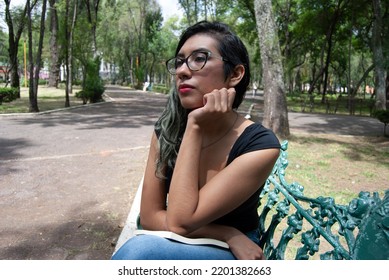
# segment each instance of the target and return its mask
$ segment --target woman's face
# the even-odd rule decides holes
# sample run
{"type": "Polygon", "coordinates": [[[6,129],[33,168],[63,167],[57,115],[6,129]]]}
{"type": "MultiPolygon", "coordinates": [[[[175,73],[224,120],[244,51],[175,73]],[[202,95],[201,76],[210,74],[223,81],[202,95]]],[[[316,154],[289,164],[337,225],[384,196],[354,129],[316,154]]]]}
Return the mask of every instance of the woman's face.
{"type": "Polygon", "coordinates": [[[214,89],[229,88],[229,78],[225,79],[223,67],[224,63],[218,50],[218,41],[206,34],[196,34],[188,39],[184,44],[176,56],[184,60],[186,58],[194,52],[199,51],[211,52],[212,53],[208,58],[206,63],[202,69],[197,71],[192,71],[185,62],[176,69],[176,84],[180,100],[183,107],[187,109],[195,109],[203,106],[203,96],[208,93],[212,92],[214,89]]]}

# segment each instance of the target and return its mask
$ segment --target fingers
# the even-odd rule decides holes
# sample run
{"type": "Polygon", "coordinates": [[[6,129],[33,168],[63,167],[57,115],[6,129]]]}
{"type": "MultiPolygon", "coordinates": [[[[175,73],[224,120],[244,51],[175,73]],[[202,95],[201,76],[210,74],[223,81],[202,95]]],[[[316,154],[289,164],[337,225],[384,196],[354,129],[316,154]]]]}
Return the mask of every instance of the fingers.
{"type": "Polygon", "coordinates": [[[204,95],[204,106],[211,111],[222,112],[224,113],[232,110],[232,106],[235,98],[236,93],[234,88],[228,88],[230,89],[223,88],[219,90],[214,90],[210,93],[204,95]]]}
{"type": "Polygon", "coordinates": [[[203,102],[204,106],[196,109],[190,112],[189,116],[194,119],[196,123],[206,123],[211,120],[215,120],[224,114],[228,113],[232,111],[232,105],[234,101],[236,93],[234,88],[227,89],[223,88],[219,90],[215,90],[203,96],[203,102]]]}

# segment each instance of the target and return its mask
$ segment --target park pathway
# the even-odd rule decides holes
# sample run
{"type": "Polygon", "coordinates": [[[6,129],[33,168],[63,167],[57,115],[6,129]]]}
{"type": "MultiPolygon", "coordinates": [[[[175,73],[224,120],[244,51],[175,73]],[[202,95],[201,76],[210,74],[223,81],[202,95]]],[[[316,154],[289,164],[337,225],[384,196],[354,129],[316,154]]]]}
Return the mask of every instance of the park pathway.
{"type": "Polygon", "coordinates": [[[164,96],[147,93],[135,92],[120,88],[109,88],[107,92],[111,98],[109,102],[47,114],[0,116],[0,207],[2,216],[0,220],[0,259],[107,259],[113,251],[112,245],[119,235],[121,225],[125,219],[133,194],[143,174],[150,138],[155,120],[161,112],[166,100],[164,96]]]}

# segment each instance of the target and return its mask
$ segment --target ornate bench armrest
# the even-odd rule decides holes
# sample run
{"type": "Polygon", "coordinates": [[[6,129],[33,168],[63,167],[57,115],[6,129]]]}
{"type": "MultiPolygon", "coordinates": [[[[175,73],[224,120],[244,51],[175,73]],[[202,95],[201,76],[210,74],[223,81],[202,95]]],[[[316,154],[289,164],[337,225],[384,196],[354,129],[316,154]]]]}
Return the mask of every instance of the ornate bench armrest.
{"type": "Polygon", "coordinates": [[[260,218],[261,244],[268,259],[285,259],[286,251],[290,259],[292,254],[295,259],[307,259],[319,252],[321,259],[389,259],[389,189],[386,194],[382,201],[377,193],[361,192],[358,198],[352,200],[349,205],[337,205],[332,197],[324,197],[310,198],[304,195],[304,188],[299,184],[295,182],[288,184],[285,179],[286,169],[288,165],[287,154],[288,141],[283,141],[280,155],[270,175],[260,196],[262,204],[260,208],[260,218]],[[371,249],[374,244],[375,249],[371,249]]]}

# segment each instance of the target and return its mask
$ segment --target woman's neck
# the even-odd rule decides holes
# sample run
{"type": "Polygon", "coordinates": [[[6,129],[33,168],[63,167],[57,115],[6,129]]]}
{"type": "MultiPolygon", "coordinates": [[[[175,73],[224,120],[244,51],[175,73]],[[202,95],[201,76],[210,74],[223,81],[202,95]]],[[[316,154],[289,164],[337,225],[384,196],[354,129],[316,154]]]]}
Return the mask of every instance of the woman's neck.
{"type": "Polygon", "coordinates": [[[228,136],[235,127],[239,118],[239,114],[233,110],[232,112],[214,121],[209,123],[206,127],[203,127],[203,143],[202,147],[203,149],[211,146],[217,143],[223,139],[228,136]]]}

